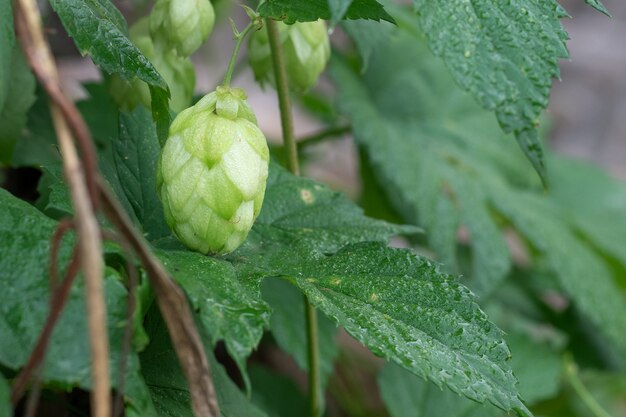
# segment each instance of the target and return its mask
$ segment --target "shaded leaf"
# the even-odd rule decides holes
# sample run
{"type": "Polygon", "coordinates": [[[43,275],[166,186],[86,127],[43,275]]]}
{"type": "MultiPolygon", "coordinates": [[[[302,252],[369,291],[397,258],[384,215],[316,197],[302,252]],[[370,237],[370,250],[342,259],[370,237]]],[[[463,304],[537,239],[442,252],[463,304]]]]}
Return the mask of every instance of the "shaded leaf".
{"type": "Polygon", "coordinates": [[[458,396],[446,389],[442,390],[433,384],[419,378],[394,364],[387,364],[379,374],[378,383],[382,398],[389,412],[392,417],[503,417],[507,415],[494,407],[481,405],[458,396]]]}
{"type": "Polygon", "coordinates": [[[5,100],[8,94],[8,90],[10,86],[12,57],[15,44],[15,33],[14,29],[12,4],[10,0],[0,0],[0,110],[4,107],[5,100]]]}
{"type": "MultiPolygon", "coordinates": [[[[164,323],[157,309],[153,308],[148,315],[146,329],[150,337],[150,343],[145,351],[140,355],[142,372],[151,392],[154,403],[160,415],[182,417],[194,417],[191,407],[187,382],[180,368],[176,354],[171,346],[171,342],[164,323]]],[[[229,378],[224,369],[215,359],[211,350],[207,349],[206,353],[208,358],[212,377],[222,417],[262,417],[266,415],[247,400],[245,396],[229,378]]]]}
{"type": "Polygon", "coordinates": [[[413,0],[422,28],[428,39],[432,52],[443,60],[458,84],[473,95],[485,109],[494,111],[503,130],[508,133],[513,132],[520,146],[541,177],[545,182],[546,172],[542,146],[535,127],[541,112],[547,105],[553,77],[559,77],[558,59],[568,57],[565,41],[569,38],[558,20],[567,15],[555,0],[522,0],[510,2],[447,0],[413,0]]]}
{"type": "Polygon", "coordinates": [[[351,5],[355,0],[327,0],[331,18],[331,26],[335,25],[341,20],[342,20],[351,5]]]}
{"type": "Polygon", "coordinates": [[[10,388],[8,383],[2,374],[0,374],[0,415],[7,417],[12,417],[13,413],[12,406],[10,400],[10,388]]]}
{"type": "MultiPolygon", "coordinates": [[[[0,164],[10,164],[17,143],[26,124],[28,111],[35,101],[35,79],[23,57],[20,49],[17,45],[10,48],[8,60],[2,62],[1,66],[7,68],[0,68],[0,125],[2,129],[0,133],[0,164]],[[5,80],[6,87],[3,92],[2,84],[5,80]]],[[[2,51],[2,55],[7,54],[2,51]]]]}
{"type": "Polygon", "coordinates": [[[157,255],[175,279],[187,293],[193,307],[197,312],[213,346],[220,340],[224,340],[228,351],[239,367],[245,379],[246,359],[258,344],[269,321],[269,309],[266,303],[262,301],[258,288],[254,290],[236,275],[234,268],[227,262],[208,257],[198,253],[186,251],[156,251],[157,255]]]}
{"type": "MultiPolygon", "coordinates": [[[[0,286],[4,289],[0,295],[0,332],[3,336],[0,340],[0,364],[12,370],[19,370],[26,362],[35,344],[49,311],[49,282],[48,269],[50,242],[56,223],[26,203],[13,197],[4,190],[0,190],[0,239],[3,255],[0,259],[0,286]]],[[[80,278],[71,290],[69,299],[53,332],[41,374],[45,384],[59,388],[70,389],[76,386],[88,390],[91,386],[91,359],[84,298],[84,286],[80,278]]],[[[127,293],[117,272],[107,268],[104,282],[110,350],[111,380],[113,387],[118,383],[118,365],[122,351],[122,343],[127,311],[127,293]]],[[[128,358],[126,378],[127,394],[138,395],[142,388],[137,357],[133,352],[128,358]]],[[[65,240],[60,248],[59,262],[63,267],[67,265],[71,249],[70,240],[65,240]]],[[[150,409],[150,402],[144,404],[145,409],[150,409]]]]}
{"type": "Polygon", "coordinates": [[[491,197],[498,210],[508,218],[542,256],[550,269],[557,277],[562,287],[572,298],[580,309],[615,345],[622,353],[626,352],[626,341],[623,337],[626,331],[626,315],[614,313],[618,311],[626,311],[626,299],[614,280],[607,264],[571,230],[563,220],[561,211],[544,198],[532,194],[518,191],[514,192],[501,188],[494,190],[491,197]]]}
{"type": "Polygon", "coordinates": [[[170,235],[171,231],[165,222],[162,205],[156,193],[156,179],[157,165],[161,150],[155,129],[148,110],[139,105],[131,114],[120,113],[120,122],[119,139],[111,141],[115,166],[120,183],[148,240],[153,240],[170,235]]]}
{"type": "Polygon", "coordinates": [[[431,58],[424,44],[419,43],[419,35],[406,29],[404,23],[397,29],[375,26],[367,22],[356,22],[346,27],[349,33],[356,29],[359,34],[369,29],[367,41],[355,37],[357,45],[365,41],[373,54],[367,71],[360,75],[335,59],[330,67],[340,91],[339,108],[350,117],[355,137],[365,150],[378,178],[394,206],[405,220],[425,226],[429,243],[451,271],[458,271],[456,252],[458,230],[462,224],[469,232],[473,250],[472,286],[482,293],[489,293],[505,277],[511,267],[511,258],[487,202],[482,180],[499,174],[496,170],[501,163],[504,170],[523,179],[528,177],[528,172],[512,144],[503,147],[504,139],[492,115],[477,108],[472,99],[455,87],[440,63],[431,58]],[[397,74],[389,80],[388,73],[397,74]]]}
{"type": "Polygon", "coordinates": [[[293,380],[278,374],[261,365],[256,365],[251,367],[250,374],[253,389],[252,396],[252,402],[267,413],[268,417],[304,416],[309,414],[308,402],[305,396],[297,387],[293,380]]]}
{"type": "Polygon", "coordinates": [[[347,7],[342,18],[347,19],[369,19],[378,21],[385,20],[394,23],[393,19],[385,10],[382,5],[375,0],[354,0],[350,2],[343,1],[350,4],[349,6],[333,3],[332,14],[329,6],[328,0],[268,0],[259,7],[259,13],[264,17],[269,17],[278,20],[283,20],[289,24],[296,22],[314,21],[320,19],[329,20],[337,17],[342,10],[347,7]]]}
{"type": "MultiPolygon", "coordinates": [[[[305,311],[303,296],[300,291],[292,285],[282,280],[268,279],[263,282],[262,287],[263,298],[267,301],[271,308],[270,329],[279,347],[294,358],[300,369],[308,373],[308,338],[306,330],[305,311]]],[[[318,313],[318,335],[319,357],[320,387],[324,390],[330,376],[333,372],[333,363],[339,352],[334,339],[338,328],[324,316],[318,313]]]]}

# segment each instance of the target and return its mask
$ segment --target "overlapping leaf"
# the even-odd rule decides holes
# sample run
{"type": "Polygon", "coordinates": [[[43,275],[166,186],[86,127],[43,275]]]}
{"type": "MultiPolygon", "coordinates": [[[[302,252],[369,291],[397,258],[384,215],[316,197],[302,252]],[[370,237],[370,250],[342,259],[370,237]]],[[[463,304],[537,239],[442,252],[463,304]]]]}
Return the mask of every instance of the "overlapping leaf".
{"type": "Polygon", "coordinates": [[[477,305],[471,292],[437,269],[432,263],[413,254],[407,250],[389,248],[377,241],[347,245],[335,254],[328,256],[315,251],[308,245],[291,244],[289,250],[266,247],[264,252],[265,260],[261,273],[265,274],[269,271],[291,281],[303,291],[311,302],[377,355],[393,361],[414,373],[480,402],[488,401],[503,409],[515,411],[522,416],[531,415],[518,397],[515,385],[516,381],[506,362],[509,352],[500,332],[487,318],[477,305]]]}
{"type": "Polygon", "coordinates": [[[26,115],[35,100],[34,92],[35,86],[35,80],[22,55],[20,47],[15,41],[12,6],[10,0],[0,0],[0,124],[3,128],[0,134],[0,164],[9,164],[17,141],[26,122],[26,115]]]}
{"type": "MultiPolygon", "coordinates": [[[[356,139],[366,149],[369,159],[377,169],[378,179],[385,187],[399,212],[408,220],[425,226],[430,245],[447,261],[455,261],[458,224],[465,226],[472,249],[473,273],[477,289],[482,292],[492,291],[504,277],[511,263],[502,235],[511,222],[532,247],[543,255],[553,273],[559,277],[561,285],[581,309],[622,352],[626,351],[623,335],[626,331],[626,317],[613,312],[626,310],[626,301],[604,259],[585,239],[592,239],[597,247],[604,251],[613,246],[624,220],[624,186],[599,175],[587,178],[589,184],[581,188],[573,167],[559,175],[562,164],[554,158],[554,194],[544,194],[524,163],[504,137],[489,114],[477,108],[469,97],[457,89],[440,64],[429,57],[419,32],[404,25],[405,29],[393,29],[391,38],[382,32],[378,43],[370,44],[372,58],[365,74],[358,74],[336,60],[331,69],[340,91],[339,105],[351,119],[356,139]],[[615,232],[607,231],[611,224],[617,224],[615,232]],[[585,189],[595,189],[595,194],[585,194],[585,189]]],[[[370,24],[370,41],[375,38],[376,27],[370,24]]],[[[612,256],[623,257],[619,249],[609,249],[612,256]]],[[[363,27],[368,22],[357,22],[363,27]]]]}
{"type": "Polygon", "coordinates": [[[495,111],[499,122],[505,132],[513,132],[522,149],[542,178],[546,178],[545,160],[536,127],[541,112],[547,105],[553,78],[559,76],[558,59],[569,57],[564,43],[568,37],[558,20],[567,15],[555,0],[518,0],[507,2],[449,0],[414,0],[415,8],[420,18],[420,24],[429,41],[429,45],[434,54],[442,58],[456,81],[476,98],[484,108],[495,111]]]}
{"type": "MultiPolygon", "coordinates": [[[[304,300],[299,290],[290,284],[282,280],[268,279],[263,282],[262,287],[263,298],[267,301],[272,310],[270,321],[271,332],[279,347],[285,352],[292,356],[301,369],[308,373],[308,339],[306,331],[305,310],[304,300]]],[[[320,384],[323,390],[334,369],[333,363],[339,353],[334,337],[337,332],[337,327],[322,314],[318,313],[318,321],[319,364],[320,384]]]]}
{"type": "MultiPolygon", "coordinates": [[[[418,378],[394,364],[389,364],[379,373],[378,382],[382,397],[392,417],[480,417],[484,416],[503,417],[507,415],[494,407],[482,405],[454,395],[449,390],[441,388],[418,378]]],[[[560,353],[546,344],[534,341],[528,334],[518,331],[513,331],[505,338],[512,350],[513,359],[511,365],[520,382],[519,390],[531,404],[555,395],[559,389],[561,365],[560,353]]]]}
{"type": "Polygon", "coordinates": [[[264,17],[268,17],[284,21],[289,24],[296,22],[314,21],[319,19],[330,20],[331,18],[336,21],[342,19],[360,19],[383,20],[394,22],[393,18],[389,15],[378,1],[374,0],[363,0],[341,1],[333,0],[330,9],[328,0],[268,0],[259,7],[259,13],[264,17]]]}
{"type": "MultiPolygon", "coordinates": [[[[156,407],[160,415],[187,417],[194,417],[190,404],[190,395],[187,382],[180,368],[176,354],[171,346],[171,342],[164,323],[157,310],[153,308],[148,315],[146,329],[152,342],[141,355],[141,367],[156,407]]],[[[206,353],[209,361],[213,381],[222,417],[263,417],[267,415],[253,405],[230,379],[224,369],[215,359],[211,350],[207,349],[206,353]]]]}
{"type": "Polygon", "coordinates": [[[151,63],[132,43],[126,35],[126,24],[121,14],[109,0],[94,1],[82,0],[52,0],[51,5],[59,16],[68,34],[73,38],[81,53],[88,54],[97,65],[109,74],[119,74],[123,79],[131,80],[136,77],[148,84],[151,93],[153,114],[160,135],[166,134],[169,123],[169,112],[168,103],[169,93],[167,84],[151,63]]]}
{"type": "MultiPolygon", "coordinates": [[[[56,222],[48,218],[34,208],[10,195],[5,190],[0,190],[0,239],[3,255],[0,259],[0,284],[3,289],[0,301],[0,363],[10,369],[18,370],[25,364],[41,330],[49,311],[49,284],[48,265],[51,236],[56,226],[56,222]]],[[[91,385],[91,359],[85,309],[83,284],[76,284],[72,290],[67,304],[52,335],[41,374],[44,383],[66,388],[78,387],[89,389],[91,385]]],[[[116,386],[118,379],[118,362],[122,353],[121,343],[126,322],[126,291],[119,276],[115,271],[108,269],[104,284],[107,306],[112,382],[116,386]]],[[[130,407],[148,411],[152,408],[150,401],[138,402],[132,399],[145,397],[145,386],[139,374],[138,357],[133,354],[128,357],[126,390],[130,407]]],[[[61,247],[59,261],[61,265],[67,265],[70,253],[70,242],[66,241],[61,247]]]]}
{"type": "Polygon", "coordinates": [[[8,417],[12,417],[13,413],[12,412],[12,407],[10,401],[10,389],[9,385],[2,375],[0,373],[0,415],[8,417]]]}

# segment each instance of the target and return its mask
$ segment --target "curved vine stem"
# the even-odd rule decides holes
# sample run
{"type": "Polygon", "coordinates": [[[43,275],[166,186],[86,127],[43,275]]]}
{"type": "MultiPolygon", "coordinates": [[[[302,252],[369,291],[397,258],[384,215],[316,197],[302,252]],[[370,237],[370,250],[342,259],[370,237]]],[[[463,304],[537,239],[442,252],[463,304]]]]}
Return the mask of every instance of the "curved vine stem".
{"type": "Polygon", "coordinates": [[[238,54],[244,39],[251,30],[256,27],[255,22],[251,22],[240,32],[237,31],[231,19],[231,24],[233,28],[233,32],[235,33],[235,37],[236,43],[227,68],[222,85],[225,87],[229,87],[238,54]]]}
{"type": "MultiPolygon", "coordinates": [[[[280,110],[283,138],[287,152],[287,161],[289,169],[294,175],[300,175],[297,147],[294,132],[289,92],[288,87],[288,82],[279,34],[276,22],[270,19],[265,19],[266,23],[273,64],[280,110]]],[[[306,296],[304,296],[308,344],[308,385],[311,417],[320,417],[322,409],[322,395],[320,382],[318,328],[316,310],[310,303],[306,296]]]]}
{"type": "Polygon", "coordinates": [[[576,365],[572,358],[567,357],[565,361],[565,371],[567,379],[570,384],[583,403],[585,404],[595,417],[612,417],[597,401],[584,385],[578,374],[578,370],[576,365]]]}

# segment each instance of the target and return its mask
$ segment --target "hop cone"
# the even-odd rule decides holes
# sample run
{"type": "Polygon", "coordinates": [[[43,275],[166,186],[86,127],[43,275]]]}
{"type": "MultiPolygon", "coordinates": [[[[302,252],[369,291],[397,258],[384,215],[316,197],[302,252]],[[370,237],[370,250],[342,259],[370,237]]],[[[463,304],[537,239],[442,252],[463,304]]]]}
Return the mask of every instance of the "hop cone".
{"type": "MultiPolygon", "coordinates": [[[[192,100],[195,83],[195,72],[191,59],[178,56],[173,50],[163,51],[156,47],[148,32],[148,19],[144,18],[135,23],[130,30],[130,39],[154,66],[169,86],[171,95],[170,106],[174,111],[178,112],[188,107],[192,100]]],[[[114,99],[123,110],[131,110],[141,103],[150,109],[151,103],[151,97],[147,84],[138,79],[127,81],[114,75],[111,79],[110,91],[114,99]]]]}
{"type": "MultiPolygon", "coordinates": [[[[326,65],[330,55],[330,46],[326,26],[323,20],[312,22],[306,22],[289,25],[279,22],[277,24],[280,36],[290,88],[294,91],[303,92],[315,85],[326,65]]],[[[268,36],[266,29],[262,29],[252,34],[249,44],[248,51],[250,64],[257,80],[262,84],[268,82],[275,87],[275,82],[268,36]]]]}
{"type": "Polygon", "coordinates": [[[208,37],[214,25],[215,15],[213,8],[209,0],[158,0],[150,16],[150,33],[156,43],[163,42],[163,49],[175,49],[180,56],[187,57],[197,50],[208,37]]]}
{"type": "Polygon", "coordinates": [[[258,127],[253,112],[245,101],[246,96],[243,90],[219,86],[216,91],[207,95],[195,105],[180,113],[171,125],[170,134],[162,152],[157,175],[157,189],[162,201],[167,222],[178,238],[189,248],[204,253],[222,254],[231,252],[242,244],[260,211],[264,196],[268,171],[269,152],[265,137],[258,127]]]}

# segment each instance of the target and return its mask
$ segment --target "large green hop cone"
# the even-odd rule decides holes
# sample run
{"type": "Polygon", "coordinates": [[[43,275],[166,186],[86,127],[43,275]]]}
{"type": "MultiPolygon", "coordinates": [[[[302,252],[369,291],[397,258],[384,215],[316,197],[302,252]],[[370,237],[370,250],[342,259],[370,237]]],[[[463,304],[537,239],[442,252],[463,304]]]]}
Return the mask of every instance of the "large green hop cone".
{"type": "Polygon", "coordinates": [[[245,100],[245,91],[236,88],[218,87],[216,91],[207,95],[195,105],[181,112],[172,123],[169,136],[163,150],[157,171],[157,188],[164,207],[166,221],[179,239],[189,248],[204,253],[222,254],[232,252],[243,243],[261,209],[268,175],[269,152],[266,139],[257,125],[256,118],[245,100]]]}

